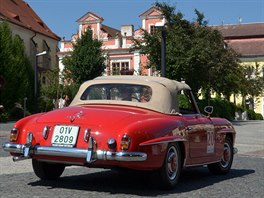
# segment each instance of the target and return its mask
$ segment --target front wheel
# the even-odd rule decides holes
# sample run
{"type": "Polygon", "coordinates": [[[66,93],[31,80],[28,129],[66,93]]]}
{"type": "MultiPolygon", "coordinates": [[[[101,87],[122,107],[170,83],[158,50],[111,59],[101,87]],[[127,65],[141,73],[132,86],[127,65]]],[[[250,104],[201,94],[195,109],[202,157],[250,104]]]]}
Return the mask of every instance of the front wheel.
{"type": "Polygon", "coordinates": [[[214,174],[226,174],[230,171],[233,161],[234,152],[233,149],[233,145],[231,139],[228,137],[226,137],[224,144],[224,148],[222,156],[221,161],[216,163],[210,164],[208,166],[209,171],[214,174]]]}
{"type": "Polygon", "coordinates": [[[45,180],[55,180],[59,178],[62,174],[65,168],[65,165],[61,164],[55,164],[44,162],[39,161],[35,159],[32,159],[32,164],[34,172],[40,179],[45,180]]]}
{"type": "Polygon", "coordinates": [[[179,144],[175,143],[171,143],[173,144],[169,144],[167,149],[166,154],[163,165],[159,171],[158,173],[159,175],[159,183],[161,188],[164,189],[170,189],[175,187],[178,182],[181,173],[182,167],[182,159],[179,144]]]}

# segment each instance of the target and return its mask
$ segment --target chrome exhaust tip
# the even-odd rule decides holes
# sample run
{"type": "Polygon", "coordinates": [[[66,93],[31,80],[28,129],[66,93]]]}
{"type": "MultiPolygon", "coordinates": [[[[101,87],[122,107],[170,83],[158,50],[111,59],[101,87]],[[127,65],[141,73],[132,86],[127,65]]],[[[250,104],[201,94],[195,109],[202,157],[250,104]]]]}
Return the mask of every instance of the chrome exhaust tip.
{"type": "Polygon", "coordinates": [[[29,157],[19,156],[15,156],[17,157],[13,157],[13,162],[21,161],[24,160],[29,159],[29,157]]]}

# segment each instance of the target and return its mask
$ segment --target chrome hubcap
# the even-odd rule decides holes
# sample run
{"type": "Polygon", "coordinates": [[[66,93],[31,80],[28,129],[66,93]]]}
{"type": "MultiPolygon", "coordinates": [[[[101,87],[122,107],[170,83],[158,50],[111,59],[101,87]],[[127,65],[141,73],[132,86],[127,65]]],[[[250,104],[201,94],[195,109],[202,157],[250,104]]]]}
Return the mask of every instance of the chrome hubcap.
{"type": "Polygon", "coordinates": [[[167,155],[167,168],[168,176],[170,180],[174,180],[177,174],[178,165],[177,161],[178,163],[178,158],[176,149],[173,147],[171,147],[168,152],[167,155]]]}
{"type": "Polygon", "coordinates": [[[221,160],[221,164],[223,168],[227,168],[230,162],[231,158],[231,149],[228,143],[225,143],[224,146],[224,150],[223,155],[221,160]]]}

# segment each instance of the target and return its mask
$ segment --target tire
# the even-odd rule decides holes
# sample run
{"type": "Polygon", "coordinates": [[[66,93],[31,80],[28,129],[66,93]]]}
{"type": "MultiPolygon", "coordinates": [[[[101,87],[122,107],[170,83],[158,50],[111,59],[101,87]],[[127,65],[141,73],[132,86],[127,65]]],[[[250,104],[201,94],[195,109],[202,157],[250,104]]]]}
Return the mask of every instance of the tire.
{"type": "Polygon", "coordinates": [[[222,156],[221,161],[216,163],[210,164],[208,166],[209,171],[214,174],[222,175],[226,174],[230,171],[233,161],[234,152],[233,149],[233,144],[230,138],[228,137],[226,137],[224,144],[224,150],[222,156]]]}
{"type": "Polygon", "coordinates": [[[182,160],[181,153],[179,145],[180,144],[174,143],[170,144],[169,144],[167,149],[163,165],[159,171],[158,172],[158,183],[160,188],[164,190],[166,190],[174,188],[177,184],[179,180],[182,168],[182,160]]]}
{"type": "Polygon", "coordinates": [[[34,172],[41,180],[55,180],[59,178],[62,174],[65,168],[65,165],[61,164],[55,164],[44,162],[39,161],[35,159],[32,159],[32,164],[34,172]]]}

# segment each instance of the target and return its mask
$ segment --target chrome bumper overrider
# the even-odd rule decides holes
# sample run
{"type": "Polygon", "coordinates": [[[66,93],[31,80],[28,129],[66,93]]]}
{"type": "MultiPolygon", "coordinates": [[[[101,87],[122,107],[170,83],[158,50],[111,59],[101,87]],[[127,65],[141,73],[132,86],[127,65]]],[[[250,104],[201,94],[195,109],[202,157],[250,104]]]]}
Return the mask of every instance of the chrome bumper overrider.
{"type": "Polygon", "coordinates": [[[29,145],[5,143],[4,145],[3,143],[3,150],[9,152],[20,154],[22,155],[18,157],[14,157],[13,160],[16,161],[30,158],[30,155],[35,155],[58,156],[66,157],[81,158],[85,158],[88,163],[90,163],[96,160],[108,160],[125,161],[130,162],[145,161],[147,158],[147,154],[142,152],[114,152],[105,150],[101,150],[81,149],[76,148],[58,147],[52,147],[40,146],[36,145],[36,146],[29,145]]]}

